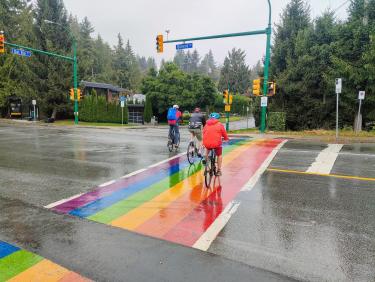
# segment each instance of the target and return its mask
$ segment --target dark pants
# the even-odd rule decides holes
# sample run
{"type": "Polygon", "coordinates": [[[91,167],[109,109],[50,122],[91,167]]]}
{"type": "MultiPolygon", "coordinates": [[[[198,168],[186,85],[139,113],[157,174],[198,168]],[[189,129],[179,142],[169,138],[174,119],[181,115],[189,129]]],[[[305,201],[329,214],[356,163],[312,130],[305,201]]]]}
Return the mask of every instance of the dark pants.
{"type": "Polygon", "coordinates": [[[172,143],[175,144],[179,144],[180,136],[179,129],[179,125],[177,124],[173,125],[169,125],[169,136],[172,140],[172,143]],[[174,135],[173,133],[174,130],[174,135]],[[173,137],[175,138],[172,138],[173,137]]]}

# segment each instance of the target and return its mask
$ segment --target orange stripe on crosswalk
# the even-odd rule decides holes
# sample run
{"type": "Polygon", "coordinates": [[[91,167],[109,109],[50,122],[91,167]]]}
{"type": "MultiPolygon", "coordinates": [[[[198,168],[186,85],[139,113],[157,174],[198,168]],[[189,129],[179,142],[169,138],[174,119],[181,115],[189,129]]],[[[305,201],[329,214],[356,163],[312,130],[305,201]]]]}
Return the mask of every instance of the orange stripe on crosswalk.
{"type": "Polygon", "coordinates": [[[32,267],[22,272],[8,281],[11,282],[29,282],[33,281],[54,282],[58,281],[61,279],[70,272],[70,271],[48,260],[43,260],[38,263],[32,267]]]}

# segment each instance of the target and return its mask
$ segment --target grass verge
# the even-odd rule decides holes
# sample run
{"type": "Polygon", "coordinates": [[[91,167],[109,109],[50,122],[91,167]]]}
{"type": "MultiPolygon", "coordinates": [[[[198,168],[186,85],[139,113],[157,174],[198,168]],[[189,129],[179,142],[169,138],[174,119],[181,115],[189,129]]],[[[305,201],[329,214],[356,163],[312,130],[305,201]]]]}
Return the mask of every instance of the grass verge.
{"type": "MultiPolygon", "coordinates": [[[[109,123],[91,122],[87,122],[79,121],[79,125],[84,126],[100,127],[103,126],[112,127],[116,127],[129,126],[129,124],[125,124],[123,125],[116,123],[109,123]]],[[[54,124],[58,126],[67,126],[74,125],[74,120],[58,120],[60,121],[56,121],[52,124],[54,124]]]]}

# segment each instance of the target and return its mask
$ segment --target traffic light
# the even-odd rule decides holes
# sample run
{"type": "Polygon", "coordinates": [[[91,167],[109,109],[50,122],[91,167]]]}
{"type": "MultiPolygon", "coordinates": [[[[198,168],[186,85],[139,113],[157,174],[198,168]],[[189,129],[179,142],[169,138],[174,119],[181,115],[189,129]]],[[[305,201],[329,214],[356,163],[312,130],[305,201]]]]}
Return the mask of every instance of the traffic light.
{"type": "Polygon", "coordinates": [[[228,97],[229,93],[228,95],[228,90],[224,90],[223,93],[223,102],[224,104],[228,104],[228,97]]]}
{"type": "Polygon", "coordinates": [[[0,54],[1,54],[5,53],[5,45],[4,41],[5,43],[5,38],[3,33],[1,31],[0,36],[0,54]]]}
{"type": "Polygon", "coordinates": [[[163,53],[163,35],[159,34],[158,36],[157,34],[156,41],[156,45],[157,53],[163,53]]]}
{"type": "Polygon", "coordinates": [[[77,99],[79,102],[82,98],[81,90],[78,88],[77,91],[77,99]]]}
{"type": "Polygon", "coordinates": [[[260,79],[257,79],[253,80],[253,94],[256,96],[260,96],[261,94],[261,81],[260,79]]]}
{"type": "Polygon", "coordinates": [[[276,93],[276,83],[274,82],[270,82],[267,84],[269,84],[268,91],[268,95],[266,96],[274,96],[276,93]]]}
{"type": "Polygon", "coordinates": [[[233,101],[233,96],[231,93],[229,96],[229,105],[231,105],[233,101]]]}
{"type": "Polygon", "coordinates": [[[70,100],[73,101],[74,101],[74,88],[71,88],[70,91],[70,100]]]}

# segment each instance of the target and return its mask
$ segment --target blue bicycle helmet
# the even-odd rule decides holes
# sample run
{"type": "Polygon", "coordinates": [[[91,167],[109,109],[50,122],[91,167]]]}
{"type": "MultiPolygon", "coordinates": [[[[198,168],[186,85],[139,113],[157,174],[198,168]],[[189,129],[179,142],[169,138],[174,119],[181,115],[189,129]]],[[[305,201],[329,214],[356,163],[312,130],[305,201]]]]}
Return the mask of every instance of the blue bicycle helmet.
{"type": "Polygon", "coordinates": [[[216,119],[220,119],[220,114],[218,113],[211,113],[210,116],[210,118],[216,119]]]}

